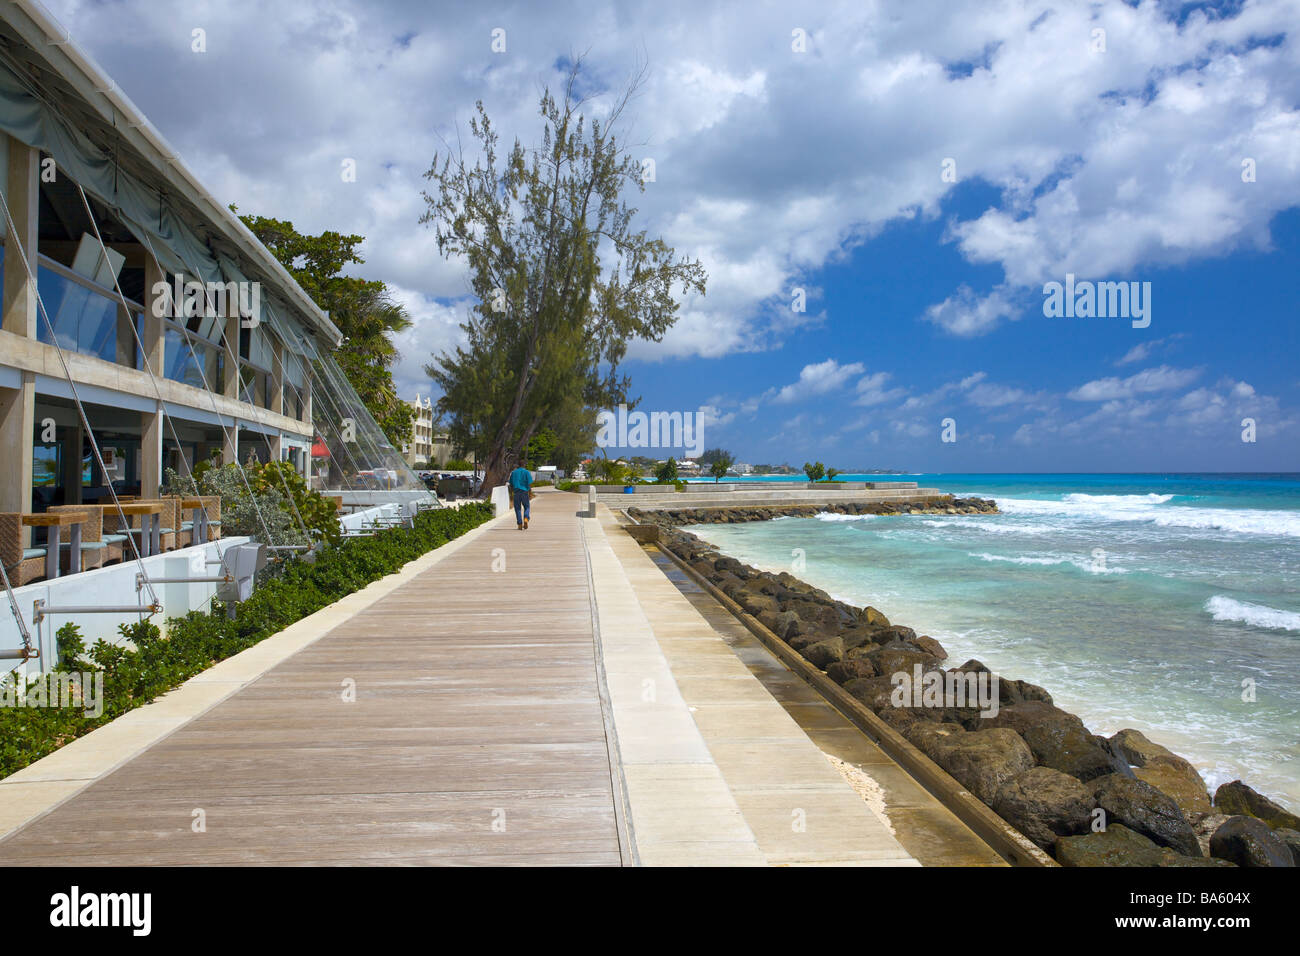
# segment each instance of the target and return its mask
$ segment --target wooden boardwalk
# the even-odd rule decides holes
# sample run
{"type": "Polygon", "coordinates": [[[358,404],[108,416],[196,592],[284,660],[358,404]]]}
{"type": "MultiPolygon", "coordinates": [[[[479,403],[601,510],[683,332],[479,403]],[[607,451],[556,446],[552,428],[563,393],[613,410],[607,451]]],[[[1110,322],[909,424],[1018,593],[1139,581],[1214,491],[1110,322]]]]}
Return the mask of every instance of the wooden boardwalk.
{"type": "Polygon", "coordinates": [[[594,643],[589,572],[573,495],[543,494],[534,503],[535,523],[520,533],[510,518],[316,641],[229,698],[1,842],[0,865],[291,864],[511,864],[618,865],[629,860],[594,643]]]}

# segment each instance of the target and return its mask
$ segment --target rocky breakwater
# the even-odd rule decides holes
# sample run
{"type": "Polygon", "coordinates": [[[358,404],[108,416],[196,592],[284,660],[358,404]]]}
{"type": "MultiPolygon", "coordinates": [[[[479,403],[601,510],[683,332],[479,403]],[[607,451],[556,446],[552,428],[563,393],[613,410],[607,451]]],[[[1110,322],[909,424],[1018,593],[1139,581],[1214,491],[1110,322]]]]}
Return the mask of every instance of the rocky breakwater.
{"type": "Polygon", "coordinates": [[[820,504],[801,504],[762,506],[717,506],[646,511],[633,507],[627,512],[639,521],[648,521],[669,527],[685,524],[732,523],[768,520],[779,517],[814,517],[821,513],[844,515],[948,515],[997,513],[995,501],[973,497],[963,498],[944,496],[940,499],[887,501],[856,501],[820,504]]]}
{"type": "MultiPolygon", "coordinates": [[[[1221,786],[1212,798],[1193,764],[1131,728],[1107,738],[1092,733],[1080,718],[1056,706],[1047,689],[994,674],[977,659],[946,669],[948,654],[938,640],[892,622],[876,608],[851,606],[790,574],[763,572],[714,550],[696,536],[674,527],[678,523],[733,519],[729,514],[792,513],[797,509],[725,509],[726,517],[690,512],[647,512],[638,517],[661,526],[660,546],[667,548],[914,745],[1002,818],[1062,864],[1072,866],[1295,866],[1300,859],[1300,818],[1238,781],[1221,786]]],[[[992,510],[955,501],[950,506],[992,510]]]]}

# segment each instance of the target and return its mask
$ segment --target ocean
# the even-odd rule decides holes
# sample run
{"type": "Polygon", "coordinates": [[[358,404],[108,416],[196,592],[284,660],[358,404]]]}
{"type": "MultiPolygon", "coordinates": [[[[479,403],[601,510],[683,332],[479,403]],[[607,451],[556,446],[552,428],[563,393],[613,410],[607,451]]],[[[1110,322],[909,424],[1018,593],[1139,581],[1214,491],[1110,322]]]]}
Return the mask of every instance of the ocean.
{"type": "Polygon", "coordinates": [[[924,474],[920,475],[842,475],[843,480],[911,480],[955,494],[994,498],[1003,514],[966,516],[822,516],[733,525],[701,525],[688,528],[726,553],[765,570],[787,570],[850,603],[874,605],[891,619],[938,638],[950,652],[949,667],[975,657],[1002,675],[1044,685],[1060,707],[1078,714],[1095,734],[1133,726],[1194,762],[1212,790],[1237,778],[1295,810],[1300,809],[1300,474],[924,474]]]}

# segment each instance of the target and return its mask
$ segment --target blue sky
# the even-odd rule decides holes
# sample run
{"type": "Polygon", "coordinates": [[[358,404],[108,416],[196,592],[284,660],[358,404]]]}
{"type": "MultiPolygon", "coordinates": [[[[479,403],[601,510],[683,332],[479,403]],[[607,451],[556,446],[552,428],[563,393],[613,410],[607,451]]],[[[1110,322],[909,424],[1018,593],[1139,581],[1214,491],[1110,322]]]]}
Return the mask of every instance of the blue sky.
{"type": "Polygon", "coordinates": [[[809,3],[563,3],[439,5],[393,0],[306,0],[293,4],[173,2],[164,17],[147,1],[48,0],[52,11],[133,98],[217,195],[311,231],[334,229],[366,235],[364,275],[387,280],[415,318],[395,374],[404,394],[430,390],[421,368],[431,352],[456,344],[467,301],[464,264],[442,259],[418,220],[423,171],[482,99],[503,137],[537,138],[536,95],[581,50],[592,89],[614,92],[641,61],[649,68],[627,139],[636,155],[655,159],[656,179],[637,201],[644,226],[708,268],[709,295],[684,302],[681,319],[661,343],[635,344],[625,367],[645,410],[703,412],[706,444],[725,446],[749,463],[820,459],[837,467],[967,471],[1300,470],[1300,372],[1296,360],[1300,257],[1300,12],[1288,1],[1227,3],[1017,0],[809,3]],[[1151,325],[1140,330],[1123,318],[1045,318],[1042,285],[1077,278],[1151,283],[1151,325]],[[807,290],[807,312],[790,309],[794,289],[807,290]],[[338,176],[343,159],[356,161],[356,181],[338,176]],[[946,418],[955,421],[956,442],[940,441],[946,418]],[[1243,419],[1255,421],[1255,442],[1242,441],[1243,419]],[[495,29],[505,30],[506,50],[491,50],[495,29]]]}

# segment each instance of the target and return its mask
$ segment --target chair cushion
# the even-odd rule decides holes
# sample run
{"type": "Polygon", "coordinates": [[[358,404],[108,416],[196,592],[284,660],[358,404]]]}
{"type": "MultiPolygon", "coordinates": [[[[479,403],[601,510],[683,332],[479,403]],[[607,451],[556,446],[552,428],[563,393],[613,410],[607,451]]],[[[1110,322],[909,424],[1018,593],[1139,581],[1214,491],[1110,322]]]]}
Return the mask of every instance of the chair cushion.
{"type": "Polygon", "coordinates": [[[47,553],[46,549],[42,548],[25,548],[23,551],[22,560],[28,560],[45,557],[47,553]]]}
{"type": "MultiPolygon", "coordinates": [[[[80,549],[84,551],[89,550],[99,550],[105,548],[106,544],[102,542],[81,542],[80,549]]],[[[60,542],[60,550],[67,550],[70,546],[70,542],[60,542]]]]}
{"type": "Polygon", "coordinates": [[[127,539],[127,535],[123,534],[107,534],[103,536],[103,541],[107,543],[119,543],[124,541],[127,539]]]}

